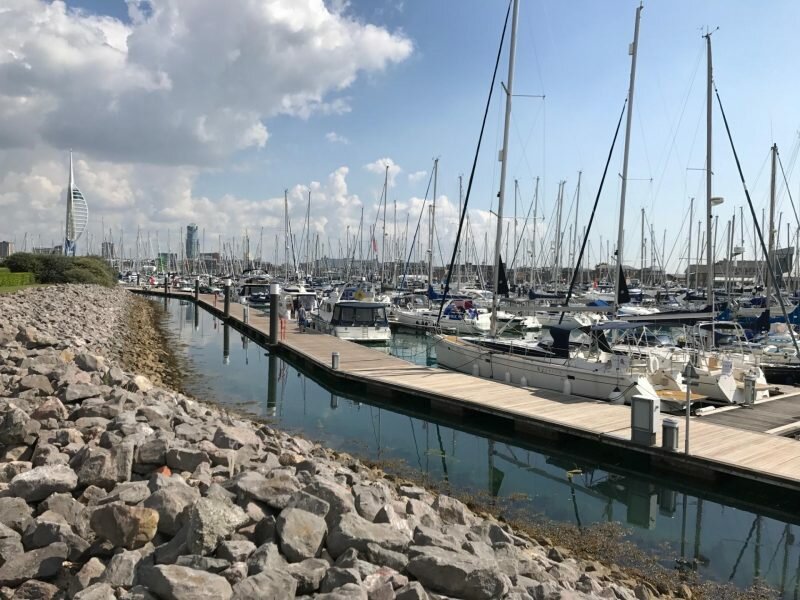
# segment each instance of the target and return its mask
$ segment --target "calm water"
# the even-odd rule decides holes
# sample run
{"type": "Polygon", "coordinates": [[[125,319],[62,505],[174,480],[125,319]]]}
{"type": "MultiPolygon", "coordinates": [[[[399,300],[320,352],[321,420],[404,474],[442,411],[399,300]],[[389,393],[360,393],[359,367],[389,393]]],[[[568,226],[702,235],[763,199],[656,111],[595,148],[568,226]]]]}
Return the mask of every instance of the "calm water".
{"type": "MultiPolygon", "coordinates": [[[[640,471],[616,457],[603,458],[595,447],[559,447],[537,439],[516,437],[504,423],[488,423],[486,418],[457,420],[427,413],[410,399],[392,403],[365,393],[352,383],[342,390],[325,376],[312,377],[229,328],[204,311],[170,299],[165,319],[169,329],[182,343],[181,351],[196,374],[187,382],[186,391],[198,397],[218,401],[275,421],[280,426],[340,450],[373,460],[401,461],[422,474],[459,490],[481,491],[513,511],[581,525],[610,521],[623,523],[635,543],[664,557],[664,564],[674,568],[684,556],[704,578],[746,586],[759,577],[782,591],[784,598],[800,598],[800,552],[796,536],[800,529],[796,498],[755,498],[734,487],[704,487],[640,471]],[[570,481],[568,471],[577,470],[570,481]]],[[[435,365],[435,354],[424,335],[396,334],[389,350],[400,357],[421,364],[435,365]]]]}

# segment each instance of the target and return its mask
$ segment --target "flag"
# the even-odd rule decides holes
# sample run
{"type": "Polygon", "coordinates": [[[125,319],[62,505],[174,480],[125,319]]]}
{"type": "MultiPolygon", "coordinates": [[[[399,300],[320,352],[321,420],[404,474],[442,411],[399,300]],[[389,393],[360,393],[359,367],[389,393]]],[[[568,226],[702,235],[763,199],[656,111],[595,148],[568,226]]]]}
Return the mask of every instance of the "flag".
{"type": "Polygon", "coordinates": [[[372,240],[372,246],[373,250],[377,255],[378,250],[378,246],[375,238],[373,235],[372,240]]]}
{"type": "Polygon", "coordinates": [[[631,299],[622,267],[621,262],[618,267],[618,274],[619,288],[617,302],[618,305],[628,303],[631,299]]]}

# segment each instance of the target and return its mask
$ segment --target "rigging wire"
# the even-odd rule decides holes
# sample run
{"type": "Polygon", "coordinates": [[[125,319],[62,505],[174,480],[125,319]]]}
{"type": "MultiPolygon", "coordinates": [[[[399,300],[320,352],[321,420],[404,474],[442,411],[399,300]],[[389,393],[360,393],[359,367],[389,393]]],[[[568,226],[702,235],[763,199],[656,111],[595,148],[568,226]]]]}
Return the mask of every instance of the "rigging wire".
{"type": "MultiPolygon", "coordinates": [[[[441,318],[443,310],[449,290],[451,278],[464,221],[466,215],[482,141],[495,84],[511,10],[511,2],[509,2],[499,45],[491,83],[474,158],[468,182],[467,189],[456,235],[454,247],[445,283],[444,293],[437,317],[437,325],[441,318]]],[[[507,152],[506,148],[503,152],[507,152]]]]}
{"type": "MultiPolygon", "coordinates": [[[[588,223],[586,233],[582,242],[579,254],[575,264],[580,266],[585,251],[600,198],[620,129],[622,121],[628,102],[626,98],[623,104],[616,129],[614,135],[596,197],[588,223]]],[[[571,280],[563,306],[568,306],[571,298],[573,289],[575,285],[579,270],[576,268],[573,272],[571,280]]],[[[563,321],[564,315],[563,311],[559,319],[559,324],[563,321]]],[[[617,261],[621,264],[621,258],[617,261]]]]}

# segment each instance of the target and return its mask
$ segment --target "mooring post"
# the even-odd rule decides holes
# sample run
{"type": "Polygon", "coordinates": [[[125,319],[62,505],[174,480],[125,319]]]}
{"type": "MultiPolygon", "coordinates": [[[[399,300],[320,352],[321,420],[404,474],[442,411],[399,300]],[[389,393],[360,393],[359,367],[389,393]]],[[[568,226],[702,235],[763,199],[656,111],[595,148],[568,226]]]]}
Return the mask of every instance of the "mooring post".
{"type": "Polygon", "coordinates": [[[267,402],[265,416],[270,417],[276,416],[277,398],[278,364],[278,360],[276,356],[273,352],[270,352],[268,358],[268,375],[267,398],[267,402]]]}
{"type": "Polygon", "coordinates": [[[227,366],[230,362],[230,326],[226,323],[223,327],[223,364],[227,366]]]}
{"type": "Polygon", "coordinates": [[[194,292],[194,296],[195,302],[199,302],[199,290],[200,284],[199,277],[196,277],[195,280],[194,292]]]}
{"type": "Polygon", "coordinates": [[[165,275],[164,280],[164,293],[166,299],[168,292],[168,276],[165,275]]]}
{"type": "Polygon", "coordinates": [[[231,279],[226,279],[224,287],[224,317],[226,321],[230,317],[231,283],[231,279]]]}
{"type": "Polygon", "coordinates": [[[280,287],[278,283],[272,283],[270,286],[270,334],[269,343],[274,346],[278,344],[279,329],[280,287]]]}

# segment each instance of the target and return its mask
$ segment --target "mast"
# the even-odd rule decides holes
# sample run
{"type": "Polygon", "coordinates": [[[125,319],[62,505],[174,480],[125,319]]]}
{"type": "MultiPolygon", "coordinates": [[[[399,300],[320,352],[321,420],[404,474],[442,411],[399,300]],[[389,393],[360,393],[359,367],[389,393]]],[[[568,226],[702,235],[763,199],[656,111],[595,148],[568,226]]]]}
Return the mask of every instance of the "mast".
{"type": "Polygon", "coordinates": [[[712,90],[713,78],[711,44],[711,33],[707,33],[705,37],[707,44],[707,81],[706,114],[707,120],[706,143],[707,148],[706,173],[706,233],[707,297],[713,315],[714,307],[714,281],[712,235],[712,90]]]}
{"type": "Polygon", "coordinates": [[[578,215],[580,200],[581,181],[582,171],[578,171],[578,178],[576,190],[576,200],[574,220],[573,236],[571,254],[570,263],[574,269],[578,269],[579,265],[574,264],[577,258],[578,248],[578,215]]]}
{"type": "MultiPolygon", "coordinates": [[[[776,170],[777,144],[773,144],[771,151],[770,199],[769,225],[768,240],[768,268],[774,267],[775,243],[775,236],[774,219],[776,195],[776,170]]],[[[766,308],[769,312],[771,301],[771,278],[766,277],[766,284],[765,288],[766,294],[766,308]]]]}
{"type": "Polygon", "coordinates": [[[381,256],[381,284],[385,283],[385,265],[386,257],[385,253],[386,235],[386,211],[388,199],[388,176],[389,166],[388,163],[385,167],[385,178],[383,190],[383,228],[382,233],[381,256]]]}
{"type": "Polygon", "coordinates": [[[531,288],[535,288],[535,275],[536,253],[537,216],[538,208],[539,182],[539,177],[537,176],[535,184],[534,203],[533,226],[531,252],[531,269],[530,273],[531,281],[531,288]]]}
{"type": "Polygon", "coordinates": [[[435,234],[434,230],[435,216],[438,172],[438,158],[434,159],[433,200],[429,210],[429,244],[428,279],[428,285],[432,290],[433,282],[434,239],[435,234]]]}
{"type": "Polygon", "coordinates": [[[498,200],[497,221],[493,275],[493,285],[492,308],[490,331],[490,337],[495,337],[497,332],[497,312],[499,297],[499,283],[500,255],[503,233],[502,221],[507,167],[507,160],[509,145],[510,121],[511,116],[517,28],[519,9],[519,0],[513,0],[511,37],[509,46],[508,77],[506,89],[505,117],[504,122],[503,143],[500,155],[501,161],[501,170],[498,200]]]}
{"type": "Polygon", "coordinates": [[[289,225],[288,202],[288,189],[285,189],[284,200],[285,225],[284,230],[285,254],[285,283],[290,282],[289,269],[289,225]]]}
{"type": "Polygon", "coordinates": [[[621,286],[621,280],[624,276],[623,268],[624,248],[624,225],[625,205],[627,189],[630,142],[632,123],[635,80],[638,46],[640,19],[642,8],[641,3],[636,11],[634,35],[634,39],[630,49],[631,58],[630,81],[628,93],[626,123],[621,190],[617,247],[617,271],[615,279],[615,295],[614,300],[615,312],[619,307],[619,294],[621,286]]]}

